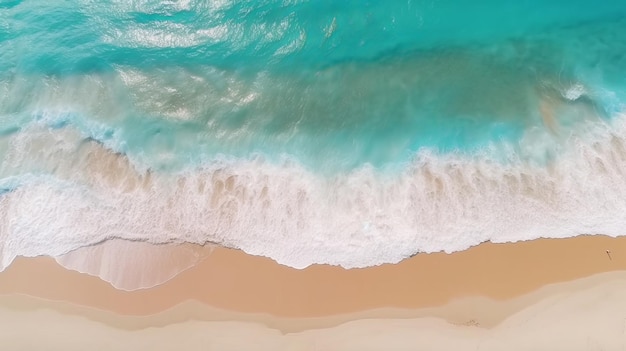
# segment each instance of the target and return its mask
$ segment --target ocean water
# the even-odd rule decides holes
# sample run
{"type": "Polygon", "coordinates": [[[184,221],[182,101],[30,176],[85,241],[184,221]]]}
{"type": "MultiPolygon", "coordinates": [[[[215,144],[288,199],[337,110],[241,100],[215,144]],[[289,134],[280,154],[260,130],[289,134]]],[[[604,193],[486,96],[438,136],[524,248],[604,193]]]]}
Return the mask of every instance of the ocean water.
{"type": "Polygon", "coordinates": [[[239,248],[300,269],[316,262],[355,268],[397,261],[417,253],[462,250],[485,241],[505,242],[586,234],[626,235],[626,73],[626,2],[569,0],[473,1],[188,0],[0,0],[0,266],[7,266],[16,255],[58,255],[112,238],[153,243],[210,243],[239,248]]]}

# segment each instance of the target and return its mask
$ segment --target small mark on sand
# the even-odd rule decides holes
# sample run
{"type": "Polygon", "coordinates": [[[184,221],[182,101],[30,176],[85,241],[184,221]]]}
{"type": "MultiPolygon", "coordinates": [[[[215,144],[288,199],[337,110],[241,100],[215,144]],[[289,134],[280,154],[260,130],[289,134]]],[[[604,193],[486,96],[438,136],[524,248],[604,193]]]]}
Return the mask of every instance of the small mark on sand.
{"type": "Polygon", "coordinates": [[[466,326],[471,326],[480,327],[480,323],[473,319],[472,319],[466,322],[462,324],[466,326]]]}

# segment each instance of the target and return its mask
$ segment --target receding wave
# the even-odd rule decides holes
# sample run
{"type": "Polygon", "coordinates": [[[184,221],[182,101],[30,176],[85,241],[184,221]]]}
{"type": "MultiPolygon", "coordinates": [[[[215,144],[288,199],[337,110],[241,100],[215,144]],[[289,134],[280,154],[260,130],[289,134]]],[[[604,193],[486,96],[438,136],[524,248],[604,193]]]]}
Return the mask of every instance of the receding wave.
{"type": "Polygon", "coordinates": [[[66,268],[96,276],[110,283],[118,289],[127,290],[133,290],[149,288],[162,284],[173,278],[181,272],[193,267],[212,253],[212,247],[186,244],[155,245],[140,241],[133,241],[117,239],[110,239],[100,243],[76,249],[55,258],[57,262],[66,268]]]}
{"type": "MultiPolygon", "coordinates": [[[[37,152],[19,150],[5,159],[5,167],[13,162],[32,162],[48,169],[48,175],[38,175],[32,172],[4,180],[1,187],[8,189],[0,199],[2,262],[5,267],[17,255],[62,255],[74,249],[113,239],[158,243],[211,243],[243,249],[248,253],[270,257],[283,264],[302,268],[314,263],[359,267],[399,261],[418,252],[459,251],[484,241],[505,242],[547,237],[564,237],[588,233],[622,235],[626,220],[623,216],[626,206],[626,131],[622,116],[611,122],[596,121],[580,126],[581,134],[571,133],[555,158],[544,166],[513,160],[503,163],[481,156],[438,155],[424,151],[400,174],[386,174],[367,167],[331,177],[317,175],[292,162],[274,164],[258,159],[219,159],[204,168],[179,175],[138,172],[124,155],[113,153],[98,143],[76,138],[72,144],[71,129],[22,132],[33,138],[27,145],[38,144],[37,152]]],[[[526,144],[532,147],[545,140],[528,132],[526,144]]]]}

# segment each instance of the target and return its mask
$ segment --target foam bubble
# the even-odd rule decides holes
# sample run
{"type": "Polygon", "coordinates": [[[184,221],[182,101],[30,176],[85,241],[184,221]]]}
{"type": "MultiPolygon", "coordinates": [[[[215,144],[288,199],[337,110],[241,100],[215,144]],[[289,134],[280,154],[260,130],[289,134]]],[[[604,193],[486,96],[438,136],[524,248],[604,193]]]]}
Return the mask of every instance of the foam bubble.
{"type": "Polygon", "coordinates": [[[583,95],[586,93],[584,86],[581,84],[575,84],[570,87],[563,93],[563,97],[571,101],[574,101],[578,99],[583,95]]]}

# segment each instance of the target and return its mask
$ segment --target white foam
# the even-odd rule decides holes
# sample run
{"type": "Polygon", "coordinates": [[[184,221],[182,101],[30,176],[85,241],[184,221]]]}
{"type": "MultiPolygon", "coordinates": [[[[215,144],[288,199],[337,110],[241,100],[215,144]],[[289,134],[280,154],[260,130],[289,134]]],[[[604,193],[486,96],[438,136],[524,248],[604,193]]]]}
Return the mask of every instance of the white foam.
{"type": "Polygon", "coordinates": [[[583,85],[579,83],[577,83],[568,88],[563,94],[564,95],[562,96],[571,101],[574,101],[580,98],[580,97],[586,93],[586,91],[583,85]]]}
{"type": "Polygon", "coordinates": [[[619,118],[612,124],[589,122],[581,126],[581,134],[573,133],[551,142],[539,143],[546,133],[532,129],[518,147],[517,155],[532,154],[548,148],[558,150],[559,155],[547,167],[513,159],[505,166],[486,157],[441,156],[423,151],[405,172],[397,176],[385,175],[366,167],[348,174],[327,178],[316,175],[293,162],[278,165],[256,160],[219,160],[196,172],[177,176],[139,173],[125,157],[112,153],[95,143],[77,143],[71,136],[58,137],[68,131],[26,130],[11,142],[11,151],[0,166],[0,174],[6,178],[16,164],[24,169],[37,164],[39,171],[19,175],[20,185],[15,190],[0,197],[0,240],[3,266],[8,265],[16,255],[61,255],[74,249],[114,238],[155,243],[189,242],[198,243],[210,242],[273,258],[280,263],[301,269],[313,263],[360,267],[399,261],[417,252],[458,251],[485,241],[508,242],[547,237],[558,238],[596,232],[612,236],[624,235],[626,227],[626,136],[625,118],[619,118]]]}

